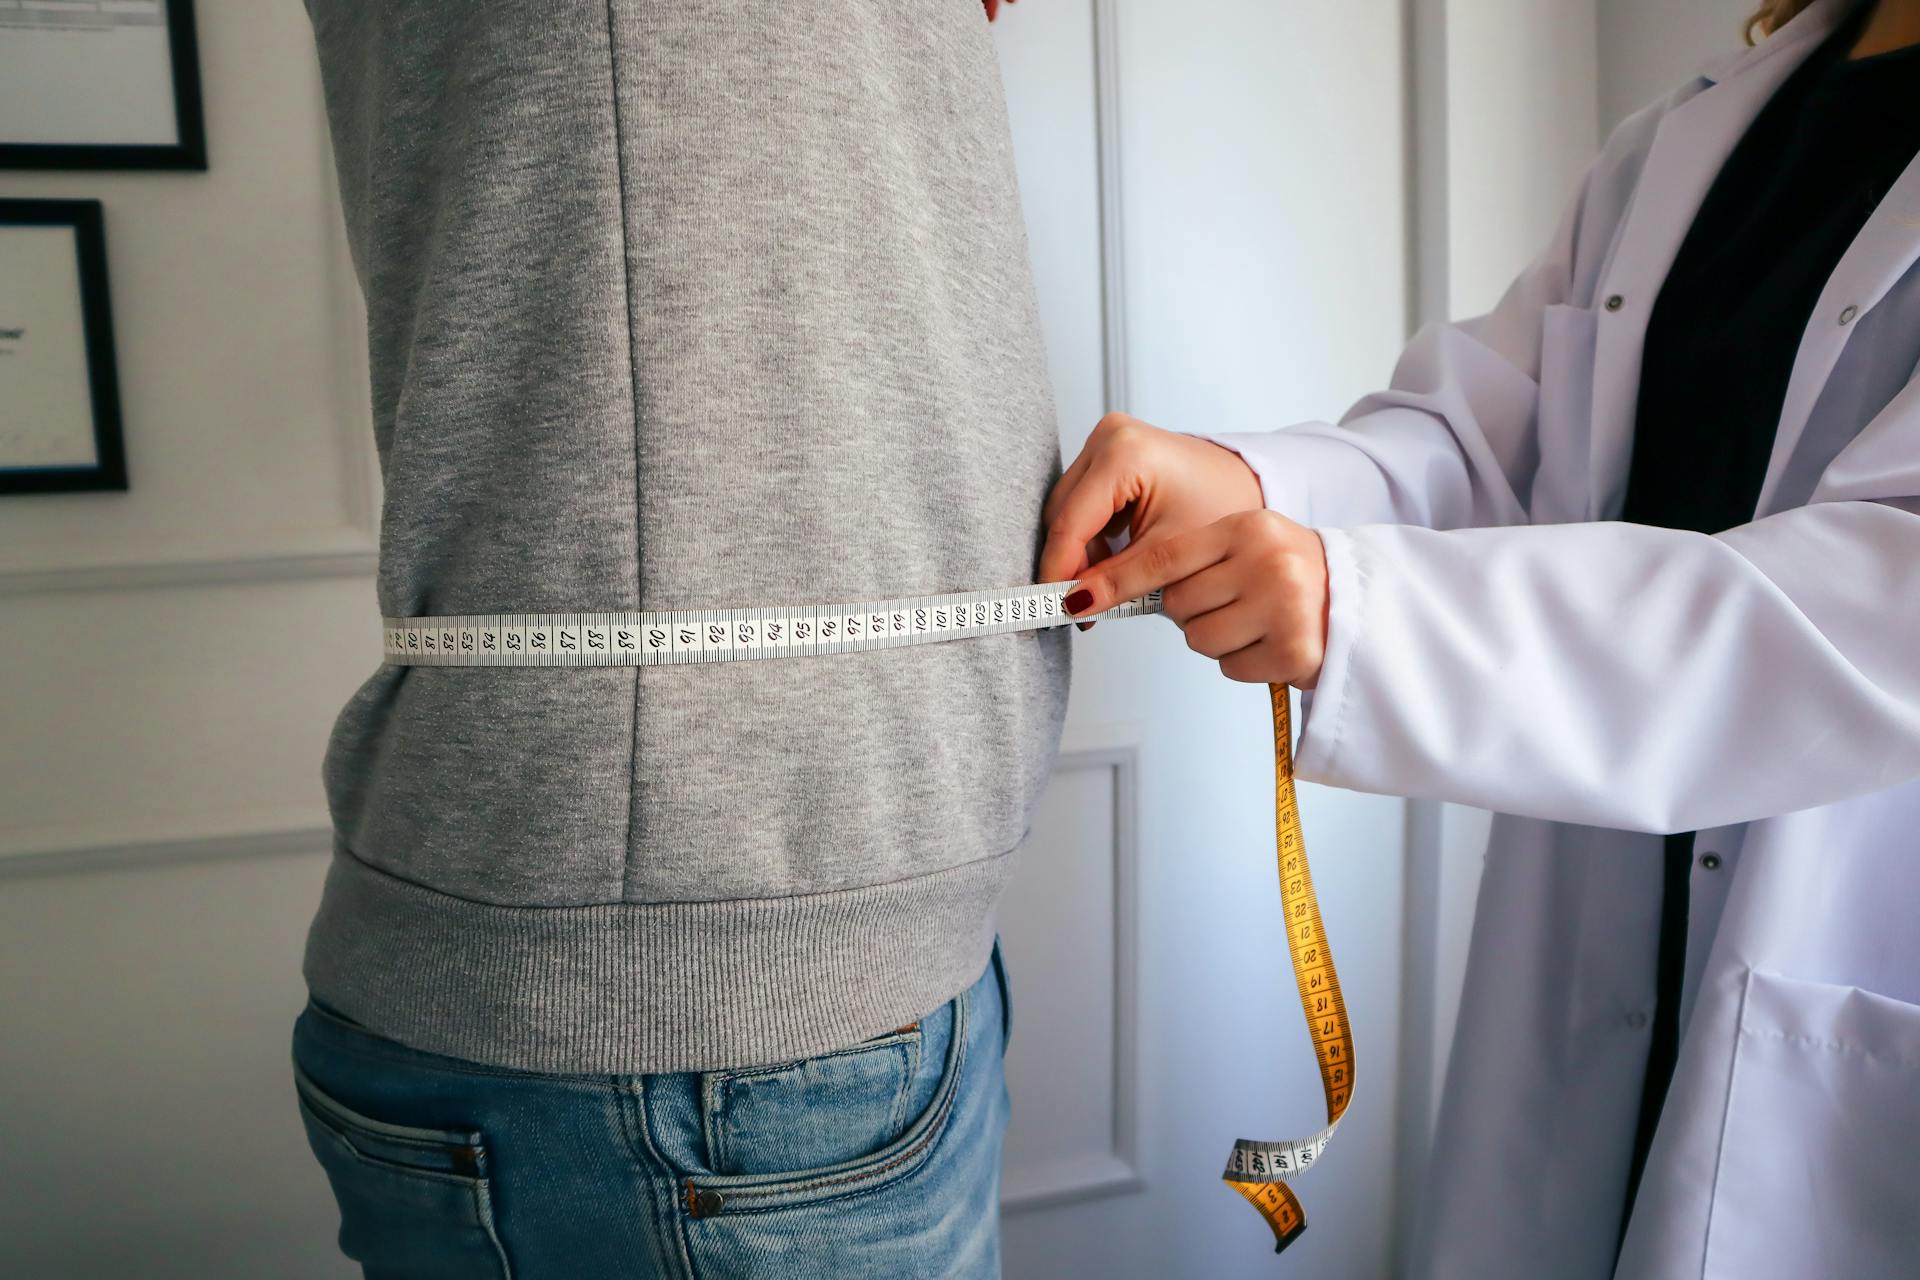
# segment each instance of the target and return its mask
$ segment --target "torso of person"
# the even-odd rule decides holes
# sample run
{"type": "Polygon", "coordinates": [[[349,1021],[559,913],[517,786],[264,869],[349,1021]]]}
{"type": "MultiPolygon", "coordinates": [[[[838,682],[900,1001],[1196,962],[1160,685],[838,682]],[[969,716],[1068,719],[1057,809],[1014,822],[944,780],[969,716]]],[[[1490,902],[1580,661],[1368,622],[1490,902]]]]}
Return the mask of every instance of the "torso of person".
{"type": "MultiPolygon", "coordinates": [[[[372,420],[386,487],[376,603],[384,616],[703,608],[865,601],[1031,582],[1041,541],[1040,508],[1061,460],[996,60],[978,1],[570,5],[310,2],[349,242],[367,304],[372,420]]],[[[528,1069],[648,1071],[730,1066],[813,1054],[911,1021],[967,986],[986,963],[997,901],[1057,750],[1068,682],[1068,636],[1056,630],[832,657],[649,668],[379,668],[338,714],[324,760],[337,854],[308,948],[307,981],[337,1009],[415,1047],[528,1069]]]]}

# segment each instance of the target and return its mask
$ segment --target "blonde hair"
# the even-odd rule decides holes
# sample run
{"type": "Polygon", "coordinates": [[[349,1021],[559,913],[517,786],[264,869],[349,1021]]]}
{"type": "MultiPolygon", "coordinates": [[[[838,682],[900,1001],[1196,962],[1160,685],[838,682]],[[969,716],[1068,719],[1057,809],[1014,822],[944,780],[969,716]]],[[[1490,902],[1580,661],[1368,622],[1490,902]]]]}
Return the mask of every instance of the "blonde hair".
{"type": "Polygon", "coordinates": [[[1765,0],[1746,23],[1745,34],[1748,44],[1755,44],[1756,32],[1763,38],[1772,34],[1811,4],[1814,0],[1765,0]]]}

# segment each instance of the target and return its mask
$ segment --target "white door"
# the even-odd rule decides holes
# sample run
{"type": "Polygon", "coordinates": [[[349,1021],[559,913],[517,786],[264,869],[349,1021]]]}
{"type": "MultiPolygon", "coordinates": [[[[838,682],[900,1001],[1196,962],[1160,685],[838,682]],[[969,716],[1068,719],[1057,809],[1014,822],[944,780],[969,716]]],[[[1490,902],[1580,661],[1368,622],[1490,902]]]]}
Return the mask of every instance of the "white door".
{"type": "MultiPolygon", "coordinates": [[[[1074,683],[1059,766],[1008,899],[1001,927],[1014,1007],[1008,1078],[1014,1107],[1004,1166],[1004,1262],[1009,1279],[1274,1275],[1270,1232],[1219,1176],[1233,1139],[1302,1136],[1324,1121],[1324,1101],[1283,947],[1273,850],[1270,728],[1265,687],[1226,682],[1162,617],[1110,622],[1075,638],[1074,683]]],[[[1246,2],[1183,6],[1028,0],[1003,9],[995,29],[1012,116],[1024,206],[1067,459],[1108,406],[1172,426],[1241,429],[1335,411],[1387,373],[1406,328],[1398,5],[1301,6],[1246,2]],[[1380,103],[1331,121],[1314,84],[1372,76],[1380,103]],[[1343,252],[1368,264],[1357,282],[1326,256],[1343,252]]],[[[1385,1274],[1391,1243],[1404,805],[1309,788],[1301,803],[1326,919],[1356,1022],[1356,1101],[1322,1167],[1300,1186],[1310,1228],[1286,1257],[1294,1274],[1370,1278],[1385,1274]]]]}

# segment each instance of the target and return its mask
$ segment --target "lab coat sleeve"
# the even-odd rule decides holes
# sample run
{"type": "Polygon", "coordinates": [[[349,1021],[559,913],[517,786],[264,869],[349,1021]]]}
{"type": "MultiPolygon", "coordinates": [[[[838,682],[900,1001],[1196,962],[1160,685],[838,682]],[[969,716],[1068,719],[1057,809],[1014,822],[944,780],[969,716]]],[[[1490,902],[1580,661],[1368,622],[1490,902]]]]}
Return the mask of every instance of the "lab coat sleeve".
{"type": "Polygon", "coordinates": [[[1521,815],[1652,833],[1704,829],[1828,803],[1920,778],[1920,476],[1920,387],[1911,386],[1833,463],[1812,502],[1712,536],[1617,522],[1451,530],[1379,525],[1322,530],[1332,589],[1327,654],[1296,753],[1300,777],[1356,790],[1448,800],[1521,815]]]}
{"type": "Polygon", "coordinates": [[[1337,423],[1307,422],[1272,431],[1188,432],[1237,452],[1260,479],[1266,507],[1312,527],[1393,522],[1441,529],[1526,523],[1525,501],[1539,456],[1535,432],[1543,312],[1551,305],[1568,301],[1586,183],[1549,243],[1508,288],[1492,311],[1466,320],[1425,325],[1403,350],[1387,389],[1361,398],[1337,423]]]}

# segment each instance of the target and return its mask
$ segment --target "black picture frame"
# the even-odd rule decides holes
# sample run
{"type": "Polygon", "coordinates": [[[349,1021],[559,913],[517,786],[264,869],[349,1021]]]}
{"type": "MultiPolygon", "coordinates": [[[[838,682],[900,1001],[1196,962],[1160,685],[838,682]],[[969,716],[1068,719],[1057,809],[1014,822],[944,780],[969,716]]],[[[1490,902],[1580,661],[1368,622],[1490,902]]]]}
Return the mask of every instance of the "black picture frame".
{"type": "Polygon", "coordinates": [[[106,259],[103,204],[95,199],[0,199],[0,237],[11,227],[67,227],[73,231],[96,459],[90,466],[9,467],[0,459],[0,494],[129,490],[126,465],[106,259]]]}
{"type": "Polygon", "coordinates": [[[165,0],[177,140],[174,144],[51,144],[8,142],[0,126],[0,170],[150,170],[205,171],[209,167],[193,0],[165,0]]]}

